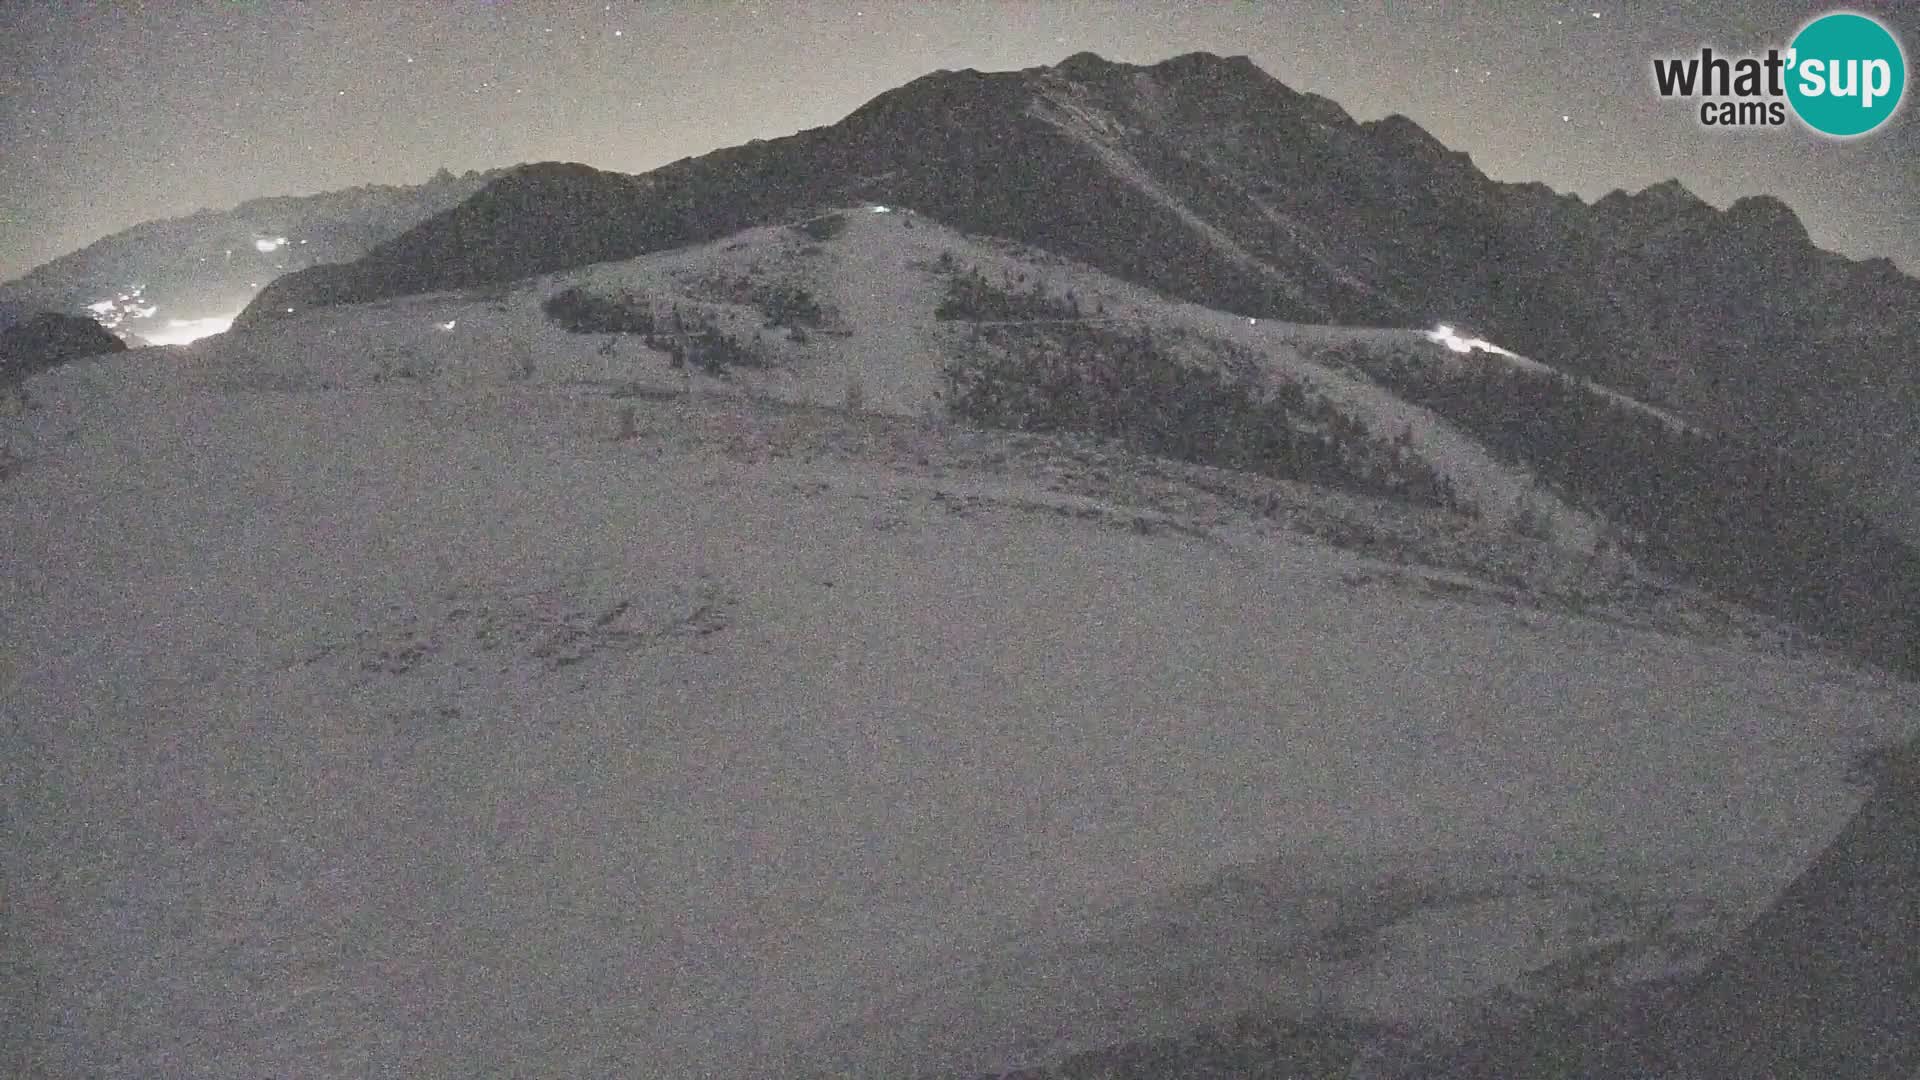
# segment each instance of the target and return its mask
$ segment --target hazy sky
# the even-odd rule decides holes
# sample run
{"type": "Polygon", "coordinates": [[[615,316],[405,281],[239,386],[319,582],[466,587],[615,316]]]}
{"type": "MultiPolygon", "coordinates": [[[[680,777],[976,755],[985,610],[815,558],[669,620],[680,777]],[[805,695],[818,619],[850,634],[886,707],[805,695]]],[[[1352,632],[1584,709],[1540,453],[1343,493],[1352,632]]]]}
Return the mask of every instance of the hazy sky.
{"type": "MultiPolygon", "coordinates": [[[[259,195],[308,193],[370,182],[419,182],[433,172],[558,159],[635,172],[727,145],[832,123],[878,94],[937,68],[1009,69],[1054,63],[1083,49],[1120,61],[1151,62],[1194,49],[1247,56],[1289,85],[1333,97],[1361,120],[1404,112],[1499,179],[1540,181],[1590,198],[1675,176],[1718,206],[1746,193],[1776,193],[1799,212],[1818,243],[1859,256],[1884,254],[1920,274],[1920,119],[1910,98],[1887,129],[1848,144],[1826,141],[1797,126],[1739,133],[1702,129],[1688,103],[1658,100],[1650,85],[1653,56],[1784,47],[1805,20],[1832,7],[1761,0],[1654,3],[1280,2],[790,0],[782,3],[556,2],[488,0],[0,0],[0,280],[139,221],[229,206],[259,195]]],[[[1920,3],[1847,4],[1889,22],[1912,54],[1920,54],[1920,3]]]]}

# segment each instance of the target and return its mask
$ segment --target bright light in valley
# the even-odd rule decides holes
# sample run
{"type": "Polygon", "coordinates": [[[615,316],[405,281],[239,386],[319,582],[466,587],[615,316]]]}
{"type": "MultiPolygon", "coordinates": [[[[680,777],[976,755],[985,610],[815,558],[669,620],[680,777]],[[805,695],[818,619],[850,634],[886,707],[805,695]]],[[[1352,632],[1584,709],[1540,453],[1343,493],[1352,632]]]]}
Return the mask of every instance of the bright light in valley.
{"type": "Polygon", "coordinates": [[[1459,336],[1451,325],[1441,324],[1433,330],[1424,332],[1428,340],[1444,345],[1453,352],[1464,354],[1476,351],[1483,351],[1509,357],[1516,357],[1516,354],[1480,338],[1466,338],[1459,336]]]}
{"type": "Polygon", "coordinates": [[[284,237],[272,238],[257,238],[254,242],[257,252],[268,253],[274,251],[288,243],[288,238],[284,237]]]}
{"type": "Polygon", "coordinates": [[[227,331],[233,323],[235,316],[189,319],[168,319],[164,328],[139,331],[140,337],[155,345],[181,345],[227,331]]]}
{"type": "Polygon", "coordinates": [[[143,286],[136,285],[128,292],[119,293],[115,298],[102,299],[86,305],[86,310],[95,316],[97,321],[106,329],[115,329],[129,319],[149,318],[158,310],[157,306],[141,305],[143,286]]]}
{"type": "Polygon", "coordinates": [[[145,299],[143,285],[134,285],[127,291],[116,294],[116,298],[102,299],[86,305],[86,309],[105,329],[134,334],[141,340],[154,345],[179,345],[227,331],[239,312],[213,317],[156,319],[163,305],[145,299]]]}
{"type": "Polygon", "coordinates": [[[439,329],[443,331],[450,331],[454,329],[458,320],[450,320],[445,322],[436,324],[439,329]]]}

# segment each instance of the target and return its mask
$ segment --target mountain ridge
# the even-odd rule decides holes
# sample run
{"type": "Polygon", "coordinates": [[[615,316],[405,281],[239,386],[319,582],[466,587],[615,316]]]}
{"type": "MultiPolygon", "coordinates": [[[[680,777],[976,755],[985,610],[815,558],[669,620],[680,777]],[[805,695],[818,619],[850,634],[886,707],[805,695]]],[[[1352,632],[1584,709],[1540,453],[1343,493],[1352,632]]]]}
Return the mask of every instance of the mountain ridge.
{"type": "Polygon", "coordinates": [[[549,164],[523,166],[342,268],[312,269],[275,282],[242,317],[254,321],[308,306],[483,284],[695,243],[825,206],[867,201],[900,205],[967,232],[998,235],[1057,252],[1176,298],[1253,317],[1358,325],[1472,325],[1479,335],[1715,428],[1780,439],[1817,461],[1858,499],[1920,533],[1901,475],[1920,472],[1919,283],[1883,262],[1858,262],[1814,247],[1798,218],[1778,199],[1751,196],[1719,211],[1673,180],[1587,202],[1537,185],[1495,181],[1405,117],[1358,122],[1332,101],[1290,88],[1246,59],[1193,52],[1141,66],[1078,52],[1056,66],[1003,72],[933,72],[877,96],[835,124],[682,160],[637,177],[549,164]]]}
{"type": "MultiPolygon", "coordinates": [[[[827,194],[860,194],[863,187],[908,206],[913,186],[893,170],[859,173],[856,150],[868,150],[875,135],[924,120],[943,108],[960,114],[959,122],[925,128],[947,146],[984,118],[1015,125],[1050,82],[1127,94],[1122,77],[1168,77],[1183,119],[1221,120],[1222,107],[1264,106],[1254,118],[1270,122],[1276,118],[1361,136],[1443,166],[1452,187],[1472,184],[1520,203],[1604,211],[1626,208],[1643,228],[1674,224],[1674,215],[1654,212],[1670,204],[1709,213],[1701,219],[1722,226],[1779,219],[1794,239],[1805,240],[1805,230],[1788,208],[1771,196],[1747,196],[1725,211],[1716,210],[1672,179],[1631,194],[1618,190],[1589,205],[1575,195],[1552,195],[1542,184],[1495,181],[1472,169],[1470,155],[1450,150],[1412,120],[1398,114],[1371,121],[1355,121],[1333,101],[1291,89],[1244,58],[1191,52],[1149,65],[1124,64],[1081,51],[1054,66],[1007,72],[936,71],[879,95],[835,124],[678,161],[642,175],[669,186],[720,179],[744,169],[770,170],[770,158],[790,154],[789,164],[840,166],[841,175],[799,184],[796,194],[818,201],[827,194]],[[1748,213],[1763,206],[1776,212],[1764,215],[1748,213]]],[[[1886,267],[1822,252],[1845,267],[1865,266],[1878,277],[1886,267]]],[[[713,203],[742,194],[722,184],[705,210],[720,213],[713,203]]],[[[596,253],[559,251],[548,256],[551,261],[567,261],[596,253]]],[[[553,163],[535,163],[511,171],[535,176],[553,163]]],[[[1286,318],[1309,314],[1268,309],[1245,312],[1286,318]]],[[[385,248],[371,262],[403,256],[404,248],[385,248]]],[[[1127,112],[1110,100],[1094,102],[1112,116],[1127,112]]],[[[1920,292],[1920,283],[1903,275],[1893,284],[1920,292]]],[[[937,218],[940,199],[914,208],[937,218]]],[[[703,231],[723,235],[726,227],[717,221],[703,231]]],[[[511,273],[520,268],[504,264],[490,272],[511,273]]],[[[1420,184],[1408,183],[1402,192],[1418,195],[1420,184]]],[[[598,173],[609,186],[621,174],[598,173]]],[[[1401,180],[1433,182],[1433,177],[1403,176],[1401,180]]],[[[997,163],[985,150],[975,160],[997,163]]],[[[420,229],[437,227],[431,218],[420,229]]]]}
{"type": "Polygon", "coordinates": [[[286,271],[350,261],[427,217],[462,202],[507,170],[471,171],[458,176],[443,168],[426,182],[412,185],[364,185],[307,195],[264,196],[224,209],[203,209],[189,214],[145,222],[115,232],[0,285],[0,306],[73,315],[92,314],[110,328],[129,336],[173,320],[231,318],[266,284],[286,271]]]}

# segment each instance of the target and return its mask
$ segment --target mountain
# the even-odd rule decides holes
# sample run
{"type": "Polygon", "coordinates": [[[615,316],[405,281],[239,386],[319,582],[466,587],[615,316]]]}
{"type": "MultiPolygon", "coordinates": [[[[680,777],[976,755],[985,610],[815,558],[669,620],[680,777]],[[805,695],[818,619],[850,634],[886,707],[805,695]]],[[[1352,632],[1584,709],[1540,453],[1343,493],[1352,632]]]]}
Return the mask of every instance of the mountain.
{"type": "MultiPolygon", "coordinates": [[[[1050,252],[854,205],[677,248],[482,288],[310,309],[165,351],[139,350],[33,373],[0,411],[0,863],[23,956],[0,967],[0,1074],[70,1076],[517,1075],[602,1077],[1373,1075],[1410,1036],[1700,964],[1772,906],[1863,803],[1853,762],[1920,725],[1920,688],[1814,644],[1607,541],[1644,525],[1649,552],[1725,576],[1786,580],[1757,545],[1775,489],[1717,471],[1739,458],[1670,417],[1513,355],[1456,352],[1416,330],[1295,325],[1182,303],[1050,252]]],[[[1736,1002],[1783,976],[1765,964],[1712,999],[1736,1002]]]]}
{"type": "Polygon", "coordinates": [[[123,336],[166,339],[173,322],[228,321],[274,277],[315,265],[351,261],[430,216],[456,206],[502,174],[499,170],[457,176],[443,169],[425,184],[406,186],[365,186],[314,195],[260,198],[233,208],[144,223],[109,236],[0,285],[0,312],[11,306],[94,316],[123,336]]]}
{"type": "MultiPolygon", "coordinates": [[[[1537,186],[1496,185],[1403,118],[1363,124],[1236,61],[1198,55],[1136,69],[1084,54],[1048,70],[930,75],[825,128],[628,177],[554,163],[523,167],[358,259],[278,281],[234,328],[161,364],[119,358],[36,373],[0,422],[6,603],[1,856],[36,954],[5,972],[18,1071],[259,1075],[291,1071],[639,1075],[1114,1075],[1381,1074],[1408,1040],[1544,1001],[1576,1011],[1605,986],[1699,974],[1689,993],[1627,1018],[1643,1057],[1723,1064],[1797,1041],[1807,1076],[1910,1061],[1911,921],[1895,897],[1913,892],[1911,785],[1863,799],[1851,767],[1920,718],[1913,685],[1806,640],[1814,631],[1885,667],[1920,667],[1917,556],[1833,493],[1872,441],[1831,433],[1792,394],[1883,392],[1852,417],[1884,439],[1897,397],[1867,367],[1906,335],[1911,283],[1884,265],[1821,254],[1776,201],[1713,209],[1674,183],[1588,205],[1537,186]],[[1458,353],[1414,329],[1440,318],[1519,351],[1458,353]],[[1836,392],[1774,352],[1832,344],[1836,392]],[[1811,989],[1765,1007],[1756,1036],[1735,1016],[1789,978],[1811,989]],[[1796,280],[1852,321],[1766,292],[1796,280]]],[[[1539,1026],[1546,1054],[1611,1053],[1613,1017],[1539,1026]]],[[[1468,1052],[1464,1075],[1554,1075],[1509,1045],[1468,1052]]]]}
{"type": "MultiPolygon", "coordinates": [[[[872,329],[832,349],[833,363],[783,375],[775,386],[803,377],[813,401],[834,402],[849,366],[891,410],[916,412],[937,389],[968,421],[1023,428],[1082,431],[1163,453],[1375,494],[1394,494],[1472,513],[1586,552],[1617,547],[1656,573],[1693,583],[1894,670],[1920,672],[1920,552],[1855,507],[1803,449],[1785,453],[1770,440],[1705,430],[1620,393],[1516,354],[1457,354],[1416,330],[1335,331],[1233,316],[1211,308],[1180,308],[1149,321],[1206,333],[1214,372],[1267,371],[1259,392],[1164,364],[1168,345],[1142,344],[1123,323],[1075,321],[1124,284],[1091,268],[1040,270],[998,258],[977,265],[934,247],[948,231],[921,226],[858,258],[874,286],[854,289],[821,274],[841,256],[830,242],[809,258],[739,233],[717,243],[741,246],[735,255],[694,246],[704,253],[698,279],[719,275],[705,299],[755,300],[728,317],[743,331],[757,314],[777,324],[773,299],[787,292],[831,294],[872,329]],[[940,365],[919,359],[938,353],[915,328],[929,310],[978,321],[977,354],[942,387],[940,365]],[[944,267],[947,295],[915,293],[905,283],[924,278],[919,262],[944,267]]],[[[549,297],[572,323],[614,335],[653,325],[654,306],[682,293],[686,285],[641,273],[644,290],[572,287],[549,297]]],[[[246,323],[247,331],[304,333],[309,321],[350,304],[246,323]]],[[[827,214],[813,220],[916,220],[920,214],[827,214]]],[[[618,281],[638,262],[595,263],[618,281]]],[[[418,330],[436,356],[449,346],[423,324],[418,330]]],[[[1132,285],[1149,307],[1167,303],[1163,295],[1132,285]]],[[[751,364],[730,378],[758,386],[751,364]]],[[[1061,260],[1037,248],[1023,248],[1029,260],[1061,260]]],[[[749,354],[788,345],[740,345],[749,354]]],[[[360,361],[330,376],[347,380],[360,361]]]]}
{"type": "Polygon", "coordinates": [[[1717,211],[1674,181],[1588,203],[1538,184],[1496,183],[1403,116],[1357,123],[1332,101],[1291,90],[1244,58],[1195,53],[1142,67],[1079,54],[1054,67],[999,73],[939,71],[882,95],[832,126],[719,151],[631,177],[561,163],[524,166],[347,266],[316,267],[277,282],[244,317],[263,318],[307,305],[369,299],[519,277],[711,239],[815,205],[868,201],[905,206],[959,229],[1004,236],[1057,252],[1172,296],[1239,313],[1312,322],[1384,325],[1470,324],[1491,341],[1625,390],[1712,426],[1768,439],[1802,452],[1875,510],[1901,517],[1920,538],[1920,509],[1908,514],[1906,479],[1920,479],[1920,284],[1882,260],[1853,261],[1815,248],[1791,211],[1776,199],[1754,196],[1717,211]]]}
{"type": "Polygon", "coordinates": [[[35,371],[82,357],[125,350],[127,345],[91,318],[50,312],[12,316],[0,311],[0,383],[16,382],[35,371]]]}

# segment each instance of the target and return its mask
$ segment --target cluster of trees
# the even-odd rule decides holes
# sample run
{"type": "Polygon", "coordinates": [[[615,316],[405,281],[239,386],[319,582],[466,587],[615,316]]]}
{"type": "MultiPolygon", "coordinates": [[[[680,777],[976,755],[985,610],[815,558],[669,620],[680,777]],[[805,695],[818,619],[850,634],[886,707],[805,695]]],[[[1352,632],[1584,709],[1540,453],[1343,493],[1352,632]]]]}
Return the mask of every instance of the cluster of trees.
{"type": "Polygon", "coordinates": [[[817,299],[804,287],[790,283],[780,283],[756,292],[755,303],[765,317],[768,328],[787,327],[791,328],[818,327],[824,322],[825,314],[817,299]]]}
{"type": "Polygon", "coordinates": [[[732,276],[716,273],[706,275],[693,286],[695,296],[710,302],[751,306],[761,312],[766,328],[785,328],[821,327],[827,320],[826,309],[807,287],[793,281],[766,282],[750,274],[732,276]]]}
{"type": "Polygon", "coordinates": [[[1920,553],[1873,522],[1803,464],[1767,446],[1675,426],[1659,416],[1605,396],[1565,376],[1491,362],[1450,370],[1428,358],[1352,348],[1343,355],[1397,393],[1440,414],[1478,438],[1497,455],[1533,470],[1567,500],[1620,526],[1634,554],[1650,565],[1851,648],[1857,655],[1912,673],[1920,673],[1920,553]]]}
{"type": "Polygon", "coordinates": [[[1006,321],[1066,320],[1083,318],[1083,313],[1078,299],[1070,289],[1065,295],[1055,295],[1037,278],[1028,283],[1022,273],[1018,278],[1004,274],[1001,283],[993,283],[976,267],[959,268],[950,252],[944,252],[935,267],[947,277],[947,290],[935,310],[935,319],[991,322],[1006,321]]]}
{"type": "Polygon", "coordinates": [[[690,316],[680,316],[676,310],[675,317],[682,327],[682,334],[665,336],[650,333],[644,340],[647,346],[667,354],[671,366],[676,369],[691,365],[712,376],[721,377],[732,367],[765,367],[765,360],[758,352],[722,329],[712,315],[698,312],[690,316]]]}
{"type": "Polygon", "coordinates": [[[655,330],[651,301],[628,291],[609,296],[594,295],[574,285],[549,296],[543,303],[543,310],[549,320],[573,333],[626,333],[651,334],[655,330]]]}
{"type": "Polygon", "coordinates": [[[1251,371],[1224,371],[1188,364],[1164,348],[1147,328],[1124,332],[1090,324],[1066,323],[1027,328],[988,329],[973,339],[943,370],[945,402],[954,415],[975,423],[1018,430],[1080,433],[1117,440],[1136,450],[1172,458],[1471,512],[1447,479],[1411,454],[1409,433],[1384,441],[1295,382],[1266,380],[1251,371]]]}
{"type": "Polygon", "coordinates": [[[627,291],[613,295],[595,295],[575,286],[561,290],[543,301],[543,310],[550,320],[574,333],[640,334],[646,347],[665,354],[675,370],[691,365],[711,375],[722,376],[732,367],[761,367],[766,363],[757,350],[724,330],[711,313],[700,311],[685,312],[675,306],[664,325],[657,325],[651,300],[627,291]]]}

